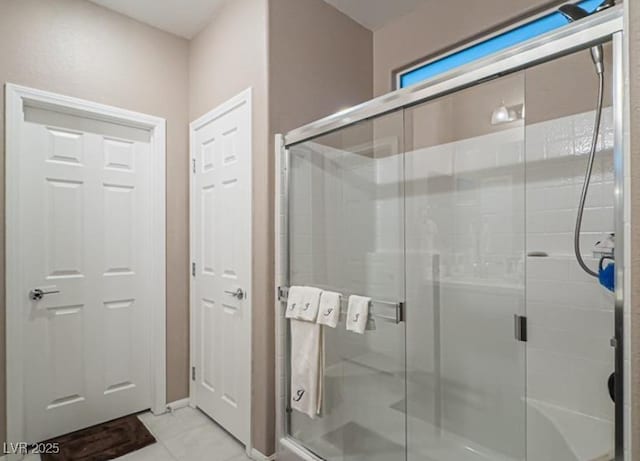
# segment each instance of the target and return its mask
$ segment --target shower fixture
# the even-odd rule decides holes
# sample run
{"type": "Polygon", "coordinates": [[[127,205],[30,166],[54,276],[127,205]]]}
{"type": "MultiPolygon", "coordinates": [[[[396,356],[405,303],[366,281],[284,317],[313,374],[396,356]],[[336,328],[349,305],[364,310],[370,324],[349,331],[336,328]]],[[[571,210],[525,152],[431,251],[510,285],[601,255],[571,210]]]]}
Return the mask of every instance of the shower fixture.
{"type": "MultiPolygon", "coordinates": [[[[588,162],[579,203],[574,232],[574,252],[578,263],[583,270],[590,275],[599,278],[599,273],[588,267],[582,256],[580,248],[580,236],[586,199],[590,183],[597,148],[597,144],[601,122],[604,93],[604,71],[603,46],[599,44],[591,47],[590,51],[592,60],[594,64],[596,73],[598,77],[598,90],[596,114],[591,145],[588,162]]],[[[561,13],[571,22],[577,21],[592,14],[575,4],[565,4],[559,8],[559,12],[561,13]]],[[[596,13],[615,5],[615,0],[604,0],[595,11],[596,13]]],[[[602,258],[599,265],[602,269],[602,258]]]]}
{"type": "Polygon", "coordinates": [[[511,121],[515,120],[515,116],[510,113],[508,109],[505,105],[503,100],[500,106],[495,109],[492,114],[491,120],[491,124],[494,125],[511,122],[511,121]]]}
{"type": "MultiPolygon", "coordinates": [[[[571,22],[577,21],[586,17],[594,13],[589,13],[581,7],[575,4],[566,4],[559,7],[559,12],[561,13],[571,22]]],[[[596,72],[601,75],[604,72],[603,57],[603,50],[602,45],[597,45],[590,49],[593,62],[596,67],[596,72]]],[[[606,0],[594,11],[596,13],[615,5],[615,0],[606,0]]]]}
{"type": "Polygon", "coordinates": [[[575,4],[566,4],[559,7],[559,11],[571,22],[581,19],[585,17],[589,16],[589,13],[581,7],[575,4]]]}
{"type": "MultiPolygon", "coordinates": [[[[583,18],[592,14],[588,12],[583,8],[576,4],[566,4],[559,7],[559,11],[564,15],[572,22],[583,18]]],[[[615,0],[605,0],[592,12],[595,13],[602,11],[611,7],[615,6],[615,0]]]]}
{"type": "Polygon", "coordinates": [[[524,115],[524,104],[519,104],[506,106],[503,100],[499,106],[493,110],[491,118],[491,125],[497,125],[511,122],[523,119],[524,115]]]}

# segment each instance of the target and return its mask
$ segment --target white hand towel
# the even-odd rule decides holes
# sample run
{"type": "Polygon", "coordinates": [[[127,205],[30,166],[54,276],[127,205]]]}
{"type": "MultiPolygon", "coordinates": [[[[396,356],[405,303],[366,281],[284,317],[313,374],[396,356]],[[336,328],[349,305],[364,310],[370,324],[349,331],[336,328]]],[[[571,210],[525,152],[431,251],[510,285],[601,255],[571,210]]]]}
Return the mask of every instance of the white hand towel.
{"type": "Polygon", "coordinates": [[[298,311],[299,307],[302,303],[304,291],[304,287],[296,286],[291,286],[288,292],[288,297],[285,318],[298,318],[298,311]]]}
{"type": "Polygon", "coordinates": [[[323,291],[320,298],[320,305],[317,318],[317,323],[333,328],[336,328],[339,321],[342,298],[342,294],[328,291],[323,291]]]}
{"type": "Polygon", "coordinates": [[[322,326],[315,323],[291,319],[291,408],[303,413],[313,419],[320,413],[322,402],[322,396],[324,361],[322,326]]]}
{"type": "Polygon", "coordinates": [[[362,334],[364,333],[368,320],[370,303],[372,298],[353,295],[349,297],[346,327],[347,330],[362,334]]]}
{"type": "Polygon", "coordinates": [[[302,300],[300,304],[297,308],[297,319],[312,322],[316,322],[322,290],[314,287],[303,287],[302,292],[302,300]]]}

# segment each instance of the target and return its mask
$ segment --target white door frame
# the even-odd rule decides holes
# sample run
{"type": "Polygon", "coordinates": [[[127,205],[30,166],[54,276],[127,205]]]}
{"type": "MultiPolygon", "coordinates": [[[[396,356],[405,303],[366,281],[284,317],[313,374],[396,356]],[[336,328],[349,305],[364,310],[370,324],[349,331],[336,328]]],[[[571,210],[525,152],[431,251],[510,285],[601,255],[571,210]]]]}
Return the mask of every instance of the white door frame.
{"type": "MultiPolygon", "coordinates": [[[[189,141],[190,145],[190,161],[194,162],[197,155],[196,149],[195,134],[198,129],[236,107],[244,102],[250,109],[250,125],[248,131],[250,135],[251,155],[249,159],[251,173],[251,189],[250,206],[252,210],[253,202],[253,133],[252,129],[253,123],[252,88],[251,86],[204,115],[190,123],[189,141]]],[[[194,330],[196,332],[195,317],[196,302],[195,289],[195,279],[192,274],[190,278],[190,370],[193,370],[196,365],[195,360],[195,353],[196,347],[194,330]]],[[[195,237],[194,233],[197,228],[195,209],[195,184],[193,170],[191,168],[190,179],[189,207],[190,211],[190,261],[195,261],[195,237]]],[[[246,442],[246,453],[251,454],[253,449],[252,444],[252,417],[253,399],[251,394],[247,408],[247,420],[249,425],[248,438],[246,442]]],[[[252,364],[252,333],[248,339],[247,350],[249,367],[249,392],[253,395],[252,376],[253,369],[252,364]]],[[[253,326],[253,317],[252,313],[253,305],[253,262],[252,260],[248,286],[251,297],[251,306],[248,310],[249,322],[253,326]]],[[[189,401],[191,407],[196,408],[195,395],[196,384],[190,371],[189,383],[190,396],[189,401]]],[[[252,242],[250,242],[249,254],[252,254],[252,242]]]]}
{"type": "Polygon", "coordinates": [[[150,303],[152,307],[151,330],[152,334],[151,351],[151,371],[152,412],[161,413],[166,410],[166,315],[165,206],[166,120],[162,118],[151,116],[93,102],[7,83],[5,95],[6,137],[6,196],[5,200],[6,224],[6,345],[7,427],[7,441],[16,443],[24,440],[24,428],[23,352],[20,346],[22,334],[22,318],[20,310],[25,294],[18,291],[21,286],[22,262],[19,222],[19,211],[21,207],[19,165],[21,126],[24,122],[24,106],[41,108],[78,116],[149,130],[151,135],[150,141],[152,170],[150,181],[153,192],[153,201],[150,208],[153,233],[149,236],[155,257],[147,282],[149,287],[154,288],[150,294],[150,303]]]}

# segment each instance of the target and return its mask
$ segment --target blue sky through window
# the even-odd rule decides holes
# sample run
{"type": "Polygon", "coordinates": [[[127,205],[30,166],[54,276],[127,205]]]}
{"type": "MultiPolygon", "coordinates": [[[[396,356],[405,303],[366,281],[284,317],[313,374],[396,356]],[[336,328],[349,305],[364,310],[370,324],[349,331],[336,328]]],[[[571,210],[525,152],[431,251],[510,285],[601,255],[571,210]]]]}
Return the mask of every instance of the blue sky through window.
{"type": "MultiPolygon", "coordinates": [[[[570,22],[559,12],[554,12],[488,39],[452,54],[443,57],[400,75],[399,88],[405,88],[461,66],[488,56],[492,54],[506,49],[566,25],[570,22]]],[[[588,12],[594,12],[603,0],[586,0],[577,4],[588,12]]]]}

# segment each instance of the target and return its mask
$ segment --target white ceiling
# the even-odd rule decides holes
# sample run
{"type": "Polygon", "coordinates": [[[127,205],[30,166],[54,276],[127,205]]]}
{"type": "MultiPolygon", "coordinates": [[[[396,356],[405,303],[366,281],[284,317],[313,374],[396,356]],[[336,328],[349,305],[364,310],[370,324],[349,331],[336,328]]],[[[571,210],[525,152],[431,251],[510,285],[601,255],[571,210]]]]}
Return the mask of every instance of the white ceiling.
{"type": "Polygon", "coordinates": [[[409,13],[430,0],[324,0],[371,31],[375,31],[393,20],[409,13]]]}
{"type": "MultiPolygon", "coordinates": [[[[193,38],[210,20],[219,6],[227,0],[88,0],[102,6],[163,30],[188,39],[193,38]]],[[[429,0],[324,0],[368,29],[375,31],[389,22],[412,11],[429,0]]]]}
{"type": "Polygon", "coordinates": [[[227,0],[89,0],[89,1],[176,35],[189,39],[196,35],[209,21],[218,7],[227,0]]]}

